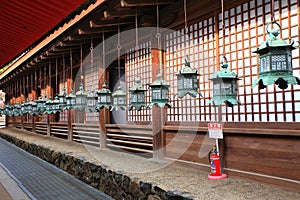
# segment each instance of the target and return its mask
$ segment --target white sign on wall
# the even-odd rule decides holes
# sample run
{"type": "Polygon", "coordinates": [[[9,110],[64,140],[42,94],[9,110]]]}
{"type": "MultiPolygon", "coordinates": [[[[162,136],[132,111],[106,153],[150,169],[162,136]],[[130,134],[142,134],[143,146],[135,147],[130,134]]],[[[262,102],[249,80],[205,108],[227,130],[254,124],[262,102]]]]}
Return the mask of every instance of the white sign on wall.
{"type": "Polygon", "coordinates": [[[219,139],[223,139],[223,137],[222,124],[220,123],[208,123],[208,126],[209,138],[219,139]]]}

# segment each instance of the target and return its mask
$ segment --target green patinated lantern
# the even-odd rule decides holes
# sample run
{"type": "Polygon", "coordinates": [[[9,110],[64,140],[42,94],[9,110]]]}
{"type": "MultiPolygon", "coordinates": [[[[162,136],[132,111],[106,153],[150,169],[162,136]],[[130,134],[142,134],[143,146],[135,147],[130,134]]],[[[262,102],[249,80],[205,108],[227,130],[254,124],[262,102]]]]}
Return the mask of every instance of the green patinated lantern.
{"type": "Polygon", "coordinates": [[[199,88],[199,82],[197,78],[199,74],[198,75],[198,70],[196,69],[191,68],[190,63],[188,60],[188,57],[186,56],[184,67],[180,69],[178,74],[176,74],[177,77],[177,81],[178,93],[173,96],[179,95],[177,96],[180,98],[182,98],[188,94],[193,97],[195,97],[199,94],[202,98],[202,94],[198,92],[199,88]]]}
{"type": "Polygon", "coordinates": [[[72,89],[71,88],[70,95],[69,93],[66,97],[66,104],[65,108],[66,110],[70,110],[74,108],[76,103],[76,96],[74,94],[72,89]]]}
{"type": "Polygon", "coordinates": [[[32,110],[30,114],[31,115],[35,115],[35,116],[39,114],[38,108],[37,105],[37,101],[35,100],[30,102],[31,104],[32,110]]]}
{"type": "Polygon", "coordinates": [[[30,115],[34,114],[33,113],[33,102],[31,99],[27,104],[27,113],[30,115]]]}
{"type": "Polygon", "coordinates": [[[121,90],[121,86],[118,86],[117,90],[114,93],[113,91],[112,98],[112,102],[113,104],[111,108],[111,111],[113,111],[126,110],[126,94],[125,92],[121,90]]]}
{"type": "Polygon", "coordinates": [[[145,102],[145,92],[147,91],[143,85],[141,83],[141,79],[139,76],[135,81],[135,85],[129,89],[130,95],[130,106],[128,108],[129,112],[130,111],[134,108],[138,111],[140,111],[142,107],[146,107],[145,102]]]}
{"type": "Polygon", "coordinates": [[[25,109],[25,102],[24,102],[20,104],[21,108],[22,117],[23,116],[26,114],[25,109]]]}
{"type": "Polygon", "coordinates": [[[41,95],[39,99],[37,101],[37,112],[39,112],[39,114],[43,114],[45,112],[46,108],[46,97],[41,95]]]}
{"type": "Polygon", "coordinates": [[[220,105],[224,102],[226,106],[232,107],[237,104],[241,104],[239,100],[237,98],[237,81],[241,79],[239,79],[237,74],[227,69],[228,68],[228,64],[226,59],[224,56],[224,61],[222,65],[222,69],[219,71],[213,74],[211,78],[209,80],[213,80],[213,97],[208,103],[213,105],[216,106],[220,105]]]}
{"type": "Polygon", "coordinates": [[[151,108],[154,105],[160,107],[168,106],[170,109],[171,105],[169,101],[169,88],[170,86],[166,81],[162,80],[162,75],[158,73],[157,78],[153,83],[149,84],[149,85],[151,89],[151,102],[147,107],[147,108],[151,108]]]}
{"type": "Polygon", "coordinates": [[[61,106],[60,101],[58,95],[55,95],[55,97],[53,101],[52,102],[52,113],[54,114],[62,112],[61,111],[61,106]]]}
{"type": "Polygon", "coordinates": [[[294,41],[290,44],[281,39],[276,37],[281,33],[281,28],[279,24],[275,22],[271,22],[266,26],[266,30],[268,34],[268,37],[266,41],[264,41],[254,53],[259,53],[259,78],[254,81],[252,87],[258,84],[259,89],[264,89],[269,85],[276,84],[281,89],[286,89],[288,86],[288,84],[296,85],[296,84],[300,85],[300,81],[298,77],[293,76],[292,65],[292,52],[295,48],[293,45],[294,41]],[[278,25],[279,30],[273,29],[269,31],[268,28],[272,24],[278,25]]]}
{"type": "Polygon", "coordinates": [[[52,104],[51,95],[47,101],[46,99],[45,105],[45,109],[44,113],[47,114],[52,114],[52,104]]]}
{"type": "Polygon", "coordinates": [[[29,112],[29,108],[28,110],[29,106],[28,108],[29,104],[28,99],[26,99],[24,103],[24,104],[23,108],[24,106],[23,111],[24,114],[28,114],[29,112]]]}
{"type": "Polygon", "coordinates": [[[6,104],[8,105],[5,105],[5,111],[6,115],[10,116],[10,117],[14,116],[13,108],[10,104],[6,104]]]}
{"type": "Polygon", "coordinates": [[[97,96],[95,92],[96,91],[91,90],[93,91],[90,91],[87,95],[87,106],[86,110],[89,112],[93,112],[97,110],[95,110],[96,108],[97,100],[97,96]]]}
{"type": "Polygon", "coordinates": [[[75,110],[84,111],[87,104],[87,95],[84,90],[83,84],[81,84],[79,88],[79,91],[76,92],[76,96],[75,103],[76,101],[75,110]]]}
{"type": "Polygon", "coordinates": [[[22,116],[21,107],[20,103],[18,101],[14,106],[13,108],[14,116],[22,116]]]}
{"type": "Polygon", "coordinates": [[[111,91],[108,88],[106,82],[104,82],[102,86],[102,89],[96,91],[97,95],[97,102],[96,109],[99,113],[102,108],[110,109],[111,105],[112,95],[111,91]]]}
{"type": "Polygon", "coordinates": [[[61,111],[62,110],[64,109],[67,103],[66,97],[67,95],[65,87],[63,85],[62,90],[62,92],[58,95],[60,107],[61,111]]]}

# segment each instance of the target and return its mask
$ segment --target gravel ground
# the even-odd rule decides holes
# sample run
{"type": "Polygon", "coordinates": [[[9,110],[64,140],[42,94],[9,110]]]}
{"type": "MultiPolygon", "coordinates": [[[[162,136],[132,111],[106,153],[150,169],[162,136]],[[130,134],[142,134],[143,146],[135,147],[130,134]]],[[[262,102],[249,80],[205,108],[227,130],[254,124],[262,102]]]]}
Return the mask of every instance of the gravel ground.
{"type": "Polygon", "coordinates": [[[207,200],[211,199],[215,200],[219,199],[226,200],[231,200],[266,199],[279,200],[300,199],[300,192],[292,192],[253,181],[250,181],[231,177],[221,180],[215,181],[211,181],[207,179],[208,172],[201,171],[193,168],[182,167],[171,162],[151,159],[120,152],[113,151],[106,149],[101,149],[64,140],[53,137],[49,137],[13,128],[8,128],[4,129],[0,129],[0,132],[16,137],[25,141],[46,147],[78,157],[83,158],[90,162],[96,163],[113,170],[120,172],[138,180],[149,182],[162,188],[168,191],[172,191],[179,194],[196,199],[203,199],[207,200]]]}

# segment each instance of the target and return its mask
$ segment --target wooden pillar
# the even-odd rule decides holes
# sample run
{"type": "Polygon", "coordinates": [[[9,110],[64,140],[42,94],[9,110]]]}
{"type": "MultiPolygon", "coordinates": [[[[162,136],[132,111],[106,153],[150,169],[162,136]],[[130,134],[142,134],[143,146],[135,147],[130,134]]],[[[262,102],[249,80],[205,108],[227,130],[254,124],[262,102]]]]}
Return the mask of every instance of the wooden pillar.
{"type": "MultiPolygon", "coordinates": [[[[99,128],[100,138],[99,136],[100,144],[100,148],[102,149],[107,148],[107,135],[106,137],[107,130],[105,125],[109,123],[110,115],[110,111],[103,107],[99,114],[99,128]]],[[[101,69],[100,67],[98,74],[99,72],[99,77],[98,88],[102,88],[102,84],[104,80],[105,81],[108,76],[105,71],[105,69],[101,69]]]]}
{"type": "MultiPolygon", "coordinates": [[[[158,159],[162,159],[165,155],[165,138],[163,130],[163,127],[166,121],[166,112],[165,108],[162,108],[154,106],[152,108],[152,123],[153,143],[153,158],[158,159]]],[[[156,78],[157,73],[164,73],[161,71],[159,71],[162,65],[162,50],[156,49],[152,49],[152,79],[153,77],[152,83],[156,78]]]]}

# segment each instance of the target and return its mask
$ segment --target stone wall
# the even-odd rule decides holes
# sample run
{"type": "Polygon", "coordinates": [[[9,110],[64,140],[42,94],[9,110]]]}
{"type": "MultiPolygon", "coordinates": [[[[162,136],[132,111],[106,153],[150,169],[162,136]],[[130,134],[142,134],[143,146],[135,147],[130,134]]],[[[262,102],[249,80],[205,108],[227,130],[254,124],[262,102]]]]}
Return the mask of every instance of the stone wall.
{"type": "Polygon", "coordinates": [[[83,159],[77,158],[70,155],[55,151],[49,148],[41,146],[18,139],[11,136],[0,133],[0,137],[12,143],[30,153],[50,163],[76,177],[77,178],[107,194],[118,200],[167,200],[190,200],[190,198],[184,197],[174,193],[170,191],[166,191],[157,186],[154,186],[150,183],[140,181],[138,182],[127,176],[110,170],[105,167],[97,165],[93,163],[88,162],[83,159]]]}

